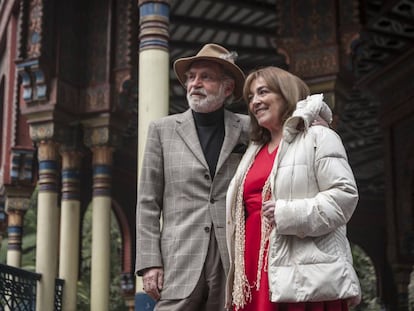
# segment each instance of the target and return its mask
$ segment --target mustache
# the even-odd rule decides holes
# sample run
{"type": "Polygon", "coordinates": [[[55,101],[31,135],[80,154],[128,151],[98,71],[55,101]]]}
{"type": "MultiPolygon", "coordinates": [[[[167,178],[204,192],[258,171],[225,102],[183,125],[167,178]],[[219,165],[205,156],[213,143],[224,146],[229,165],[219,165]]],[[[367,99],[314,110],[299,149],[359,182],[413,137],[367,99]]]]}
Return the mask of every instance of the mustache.
{"type": "Polygon", "coordinates": [[[200,95],[207,96],[207,93],[205,89],[203,88],[199,88],[195,89],[191,89],[189,93],[190,96],[195,95],[200,95]]]}

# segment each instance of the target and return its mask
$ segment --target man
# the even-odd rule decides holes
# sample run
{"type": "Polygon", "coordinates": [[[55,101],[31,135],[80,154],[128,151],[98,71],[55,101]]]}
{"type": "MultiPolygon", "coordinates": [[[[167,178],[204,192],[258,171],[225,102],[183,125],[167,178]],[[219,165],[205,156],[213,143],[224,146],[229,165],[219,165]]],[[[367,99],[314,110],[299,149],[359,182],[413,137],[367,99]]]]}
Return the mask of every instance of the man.
{"type": "Polygon", "coordinates": [[[244,75],[242,71],[234,62],[234,54],[217,44],[207,44],[194,56],[175,60],[174,69],[180,82],[187,89],[187,99],[190,109],[183,113],[162,118],[150,123],[140,176],[137,207],[137,242],[136,273],[143,277],[144,291],[158,302],[155,307],[156,311],[190,310],[224,310],[225,281],[229,266],[229,262],[225,234],[225,198],[228,185],[234,174],[248,141],[248,116],[235,114],[224,109],[224,104],[242,98],[244,75]]]}

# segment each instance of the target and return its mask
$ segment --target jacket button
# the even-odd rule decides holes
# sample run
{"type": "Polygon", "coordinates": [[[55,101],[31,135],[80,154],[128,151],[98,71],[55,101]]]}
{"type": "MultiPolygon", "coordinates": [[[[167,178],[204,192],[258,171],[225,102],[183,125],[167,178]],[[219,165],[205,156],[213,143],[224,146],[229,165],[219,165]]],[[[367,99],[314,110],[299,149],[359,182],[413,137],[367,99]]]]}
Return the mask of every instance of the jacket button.
{"type": "Polygon", "coordinates": [[[207,181],[208,180],[210,179],[210,176],[207,174],[205,174],[204,177],[207,181]]]}
{"type": "Polygon", "coordinates": [[[208,233],[210,232],[210,228],[209,227],[205,227],[204,230],[207,234],[208,233]]]}
{"type": "Polygon", "coordinates": [[[210,198],[210,203],[213,204],[215,203],[215,199],[214,198],[210,198]]]}

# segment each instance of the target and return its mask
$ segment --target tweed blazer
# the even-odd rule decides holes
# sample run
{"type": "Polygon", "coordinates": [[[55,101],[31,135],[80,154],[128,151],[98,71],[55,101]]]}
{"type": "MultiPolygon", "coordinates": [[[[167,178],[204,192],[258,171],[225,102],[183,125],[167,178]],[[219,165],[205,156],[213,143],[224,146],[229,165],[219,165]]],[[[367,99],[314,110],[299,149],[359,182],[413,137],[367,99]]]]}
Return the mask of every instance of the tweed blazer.
{"type": "Polygon", "coordinates": [[[159,266],[164,268],[164,285],[161,294],[161,299],[183,299],[190,295],[199,279],[207,253],[210,237],[210,232],[214,230],[225,273],[229,268],[229,259],[226,245],[225,200],[228,185],[236,170],[248,142],[249,117],[245,115],[236,114],[225,110],[224,114],[225,134],[223,145],[219,157],[214,178],[210,176],[209,168],[200,145],[191,109],[183,113],[169,116],[150,123],[140,174],[137,207],[136,274],[141,275],[143,269],[159,266]]]}

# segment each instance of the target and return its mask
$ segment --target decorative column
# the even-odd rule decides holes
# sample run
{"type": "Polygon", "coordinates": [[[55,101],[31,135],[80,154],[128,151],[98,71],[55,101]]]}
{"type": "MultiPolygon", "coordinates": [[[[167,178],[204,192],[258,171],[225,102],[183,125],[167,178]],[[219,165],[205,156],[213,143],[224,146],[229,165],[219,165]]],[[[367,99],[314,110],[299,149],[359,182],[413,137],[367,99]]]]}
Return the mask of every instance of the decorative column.
{"type": "Polygon", "coordinates": [[[32,171],[34,150],[24,148],[12,147],[10,154],[11,163],[9,173],[10,179],[3,185],[5,204],[5,210],[8,215],[8,239],[7,264],[11,266],[20,267],[22,259],[22,241],[24,216],[30,205],[30,198],[33,192],[32,171]]]}
{"type": "Polygon", "coordinates": [[[63,309],[67,311],[76,311],[77,293],[77,284],[79,264],[79,255],[80,247],[79,243],[80,225],[80,178],[81,152],[74,150],[61,150],[62,162],[62,188],[60,241],[59,272],[59,278],[64,279],[65,283],[63,294],[63,309]]]}
{"type": "Polygon", "coordinates": [[[112,158],[113,151],[113,147],[105,146],[96,146],[92,147],[93,157],[93,193],[92,206],[93,210],[92,217],[92,244],[91,267],[91,311],[102,311],[109,310],[110,276],[110,236],[111,200],[112,158]]]}
{"type": "Polygon", "coordinates": [[[52,141],[39,141],[38,146],[39,176],[38,187],[39,185],[38,199],[36,253],[36,272],[42,275],[41,279],[38,283],[36,305],[36,310],[49,311],[54,311],[55,279],[57,274],[58,252],[59,220],[58,197],[58,157],[57,144],[52,141]]]}
{"type": "MultiPolygon", "coordinates": [[[[168,46],[169,34],[168,30],[169,24],[170,0],[139,0],[140,26],[139,39],[140,43],[139,50],[139,79],[138,92],[139,96],[138,113],[138,170],[137,175],[139,176],[140,169],[147,133],[149,123],[153,120],[168,115],[169,103],[169,44],[168,46]]],[[[142,283],[141,278],[136,278],[136,291],[142,292],[142,283]]]]}
{"type": "Polygon", "coordinates": [[[7,265],[17,267],[21,267],[22,249],[22,244],[23,222],[24,215],[27,210],[29,206],[29,201],[30,201],[28,197],[12,197],[8,196],[6,200],[6,212],[8,215],[8,240],[7,261],[7,265]]]}
{"type": "Polygon", "coordinates": [[[139,38],[140,42],[139,53],[139,78],[139,87],[138,138],[138,166],[141,161],[145,140],[146,142],[148,124],[152,120],[157,119],[168,114],[169,96],[169,71],[170,67],[169,60],[169,50],[168,41],[169,37],[168,28],[169,24],[170,0],[139,0],[140,22],[140,31],[139,38]]]}
{"type": "Polygon", "coordinates": [[[5,201],[4,194],[2,193],[0,193],[0,247],[2,246],[3,236],[6,230],[7,226],[6,220],[5,205],[5,201]]]}
{"type": "Polygon", "coordinates": [[[36,142],[38,155],[38,191],[37,214],[36,257],[36,272],[42,275],[37,284],[36,310],[47,311],[54,311],[55,280],[57,275],[59,223],[58,194],[58,178],[59,166],[57,144],[62,121],[66,119],[64,110],[59,112],[58,87],[59,77],[54,76],[59,72],[55,56],[60,49],[56,42],[57,29],[62,27],[56,27],[54,18],[56,1],[30,0],[19,6],[20,10],[19,14],[22,18],[19,26],[21,38],[16,64],[21,80],[20,94],[22,101],[19,110],[20,114],[25,117],[29,126],[31,141],[36,142]]]}

